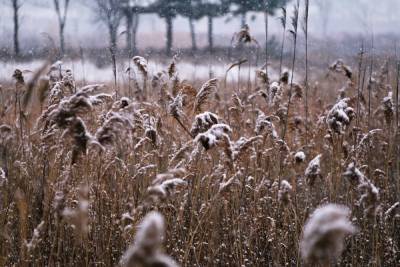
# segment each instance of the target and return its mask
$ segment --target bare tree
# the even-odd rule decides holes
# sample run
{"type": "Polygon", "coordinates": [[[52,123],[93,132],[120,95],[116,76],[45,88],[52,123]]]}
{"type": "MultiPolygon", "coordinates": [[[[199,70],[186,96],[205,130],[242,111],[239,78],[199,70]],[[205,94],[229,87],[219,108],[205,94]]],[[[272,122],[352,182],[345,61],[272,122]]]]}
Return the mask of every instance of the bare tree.
{"type": "Polygon", "coordinates": [[[61,57],[64,55],[65,51],[65,45],[64,30],[66,22],[68,8],[69,4],[69,0],[63,0],[65,1],[59,0],[54,0],[54,7],[57,14],[59,26],[60,44],[60,51],[61,57]],[[64,3],[63,7],[61,7],[60,3],[64,2],[62,3],[64,3]]]}
{"type": "Polygon", "coordinates": [[[14,52],[16,57],[18,57],[20,54],[19,35],[19,25],[20,27],[19,20],[19,10],[22,5],[19,0],[10,0],[12,5],[13,10],[13,14],[14,32],[13,36],[14,40],[14,52]]]}
{"type": "Polygon", "coordinates": [[[124,0],[121,4],[122,10],[125,17],[126,23],[126,43],[127,47],[126,48],[130,57],[137,52],[137,32],[139,24],[139,17],[140,13],[144,13],[145,12],[143,7],[138,5],[144,1],[132,0],[124,0]]]}
{"type": "Polygon", "coordinates": [[[95,0],[95,10],[97,14],[99,19],[106,25],[109,33],[109,39],[110,47],[109,45],[113,67],[114,81],[116,97],[117,97],[117,91],[116,87],[117,81],[116,76],[117,72],[116,67],[117,38],[117,31],[121,21],[123,15],[120,4],[120,0],[95,0]]]}

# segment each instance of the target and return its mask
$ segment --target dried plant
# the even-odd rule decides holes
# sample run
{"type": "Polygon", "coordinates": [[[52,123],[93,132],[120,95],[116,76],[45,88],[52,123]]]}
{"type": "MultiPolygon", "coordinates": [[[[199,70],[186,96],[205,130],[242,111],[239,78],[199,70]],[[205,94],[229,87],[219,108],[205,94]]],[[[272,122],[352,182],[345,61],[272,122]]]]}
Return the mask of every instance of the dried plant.
{"type": "MultiPolygon", "coordinates": [[[[282,35],[280,71],[277,62],[268,60],[268,65],[260,67],[258,50],[251,46],[253,38],[246,27],[240,34],[241,50],[237,49],[232,56],[247,52],[246,58],[226,59],[235,62],[228,66],[223,87],[213,77],[225,78],[218,71],[224,62],[223,49],[215,50],[214,57],[181,54],[188,65],[195,56],[195,78],[190,78],[176,56],[164,70],[152,72],[165,62],[150,50],[145,50],[149,61],[142,57],[127,59],[115,48],[112,68],[129,63],[128,73],[114,73],[119,81],[110,88],[109,83],[85,85],[87,80],[102,78],[102,71],[90,74],[77,72],[72,53],[71,70],[60,60],[50,66],[47,59],[37,71],[24,70],[22,61],[11,62],[18,68],[0,83],[0,266],[178,266],[253,266],[339,266],[398,265],[398,225],[400,214],[398,194],[400,190],[399,174],[398,87],[400,64],[394,66],[392,50],[382,51],[383,41],[372,49],[365,49],[363,40],[361,53],[333,63],[327,75],[318,67],[326,64],[318,56],[336,57],[339,52],[319,51],[317,37],[313,35],[313,53],[309,53],[311,41],[307,28],[312,16],[312,1],[295,1],[296,6],[292,18],[287,18],[285,8],[281,20],[284,32],[289,28],[294,39],[291,53],[285,51],[286,32],[282,35]],[[306,39],[302,46],[297,46],[297,27],[302,25],[306,39]],[[206,74],[202,66],[209,65],[210,80],[205,83],[199,78],[206,74]],[[354,222],[360,232],[347,242],[344,237],[355,232],[354,222]],[[247,74],[249,78],[246,91],[239,81],[247,74]],[[340,202],[343,206],[330,204],[317,208],[321,203],[340,202]],[[249,67],[248,73],[240,73],[244,65],[249,67]],[[234,81],[227,77],[238,70],[234,81]],[[287,71],[283,65],[287,58],[290,63],[287,71]],[[357,71],[353,73],[350,67],[358,65],[357,71]],[[306,47],[306,55],[297,51],[306,47]]],[[[271,45],[274,41],[268,39],[268,56],[272,55],[271,45]]],[[[142,12],[142,7],[133,7],[132,12],[142,12]]]]}
{"type": "Polygon", "coordinates": [[[196,115],[196,116],[193,122],[190,132],[193,137],[197,136],[200,133],[206,132],[209,129],[214,125],[219,123],[219,120],[217,115],[211,112],[206,112],[196,115]]]}
{"type": "Polygon", "coordinates": [[[42,238],[41,236],[44,229],[45,225],[44,221],[41,221],[39,225],[34,229],[33,234],[31,240],[27,243],[26,244],[27,249],[29,254],[33,252],[33,251],[38,245],[41,242],[42,238]]]}
{"type": "Polygon", "coordinates": [[[62,215],[65,219],[73,228],[78,237],[84,238],[88,234],[89,230],[89,204],[90,206],[89,197],[89,189],[85,186],[81,186],[78,191],[79,197],[78,201],[76,203],[76,208],[68,208],[68,207],[63,210],[62,215]]]}
{"type": "Polygon", "coordinates": [[[159,213],[154,211],[147,214],[139,225],[137,233],[136,232],[134,243],[125,251],[120,260],[120,265],[128,267],[139,266],[143,267],[158,266],[174,267],[179,265],[171,258],[161,252],[161,247],[165,237],[165,225],[163,216],[159,213]]]}
{"type": "Polygon", "coordinates": [[[332,108],[328,113],[327,117],[327,121],[329,128],[338,134],[343,134],[346,129],[354,118],[355,117],[355,113],[353,109],[354,108],[349,107],[347,103],[350,99],[346,98],[338,101],[332,108]]]}
{"type": "Polygon", "coordinates": [[[344,64],[344,62],[340,59],[339,59],[335,61],[335,62],[330,65],[329,70],[335,72],[344,74],[347,78],[351,80],[353,75],[352,71],[350,67],[344,64]]]}
{"type": "Polygon", "coordinates": [[[350,211],[347,207],[334,204],[328,204],[316,209],[310,216],[303,229],[303,236],[300,244],[302,257],[306,261],[312,264],[315,264],[319,262],[327,264],[332,260],[337,260],[344,248],[344,238],[348,235],[355,234],[356,229],[349,219],[350,211]]]}
{"type": "Polygon", "coordinates": [[[321,171],[321,162],[322,154],[320,154],[318,155],[310,161],[305,171],[305,176],[309,185],[312,186],[314,185],[316,179],[321,178],[322,178],[321,171]]]}
{"type": "Polygon", "coordinates": [[[228,125],[224,124],[214,124],[210,129],[203,133],[196,135],[198,136],[194,139],[198,142],[201,143],[206,150],[210,149],[220,144],[224,143],[226,137],[228,137],[228,134],[232,132],[231,128],[228,125]]]}
{"type": "Polygon", "coordinates": [[[201,112],[201,110],[202,106],[206,103],[211,93],[217,89],[217,79],[210,79],[210,80],[203,84],[201,88],[197,94],[195,100],[194,107],[194,111],[197,113],[201,112]]]}
{"type": "Polygon", "coordinates": [[[279,201],[280,201],[285,205],[289,204],[291,200],[290,197],[290,195],[292,191],[292,187],[288,181],[284,180],[282,180],[280,186],[279,192],[278,193],[278,197],[279,201]]]}

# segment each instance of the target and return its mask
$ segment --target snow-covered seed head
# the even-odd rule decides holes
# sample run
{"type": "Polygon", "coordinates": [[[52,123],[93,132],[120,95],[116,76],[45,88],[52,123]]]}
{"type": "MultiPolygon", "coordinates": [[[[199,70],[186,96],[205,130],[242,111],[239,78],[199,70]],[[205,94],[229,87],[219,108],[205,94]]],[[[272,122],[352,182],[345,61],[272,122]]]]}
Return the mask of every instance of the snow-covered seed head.
{"type": "Polygon", "coordinates": [[[294,156],[295,162],[297,163],[301,163],[305,161],[306,157],[305,153],[302,151],[298,151],[294,156]]]}
{"type": "Polygon", "coordinates": [[[349,107],[347,103],[349,100],[349,98],[345,98],[340,100],[332,107],[332,109],[328,112],[327,119],[327,123],[330,129],[336,133],[339,134],[343,134],[347,127],[355,116],[355,112],[354,112],[353,108],[349,107]]]}
{"type": "Polygon", "coordinates": [[[310,161],[305,171],[305,175],[308,183],[310,186],[313,186],[315,182],[316,179],[321,177],[321,171],[320,162],[322,155],[323,154],[318,154],[314,159],[310,161]]]}
{"type": "Polygon", "coordinates": [[[119,108],[124,108],[130,104],[131,104],[131,100],[129,98],[125,97],[121,97],[121,99],[119,101],[119,108]]]}
{"type": "Polygon", "coordinates": [[[69,131],[70,132],[72,136],[74,141],[72,153],[72,164],[76,163],[80,154],[85,154],[86,152],[87,146],[88,144],[93,138],[89,132],[88,131],[85,124],[82,119],[78,117],[79,118],[74,118],[73,122],[71,124],[69,131]]]}
{"type": "Polygon", "coordinates": [[[385,215],[385,220],[387,221],[393,218],[394,217],[400,217],[400,202],[395,202],[390,208],[386,210],[385,215]]]}
{"type": "Polygon", "coordinates": [[[212,94],[211,93],[216,91],[217,87],[218,79],[217,79],[214,78],[209,80],[205,83],[203,85],[200,89],[196,96],[194,104],[194,111],[197,113],[201,112],[201,109],[204,104],[208,101],[208,97],[212,94]]]}
{"type": "Polygon", "coordinates": [[[89,232],[89,198],[88,194],[89,192],[89,188],[83,185],[79,190],[79,198],[77,202],[77,206],[74,208],[65,208],[62,213],[67,222],[72,226],[76,233],[79,237],[83,237],[85,235],[89,232]]]}
{"type": "Polygon", "coordinates": [[[7,177],[6,173],[3,168],[0,167],[0,188],[5,184],[7,183],[7,177]]]}
{"type": "Polygon", "coordinates": [[[31,239],[30,241],[26,243],[26,248],[27,246],[28,253],[32,253],[32,252],[42,240],[42,236],[45,225],[45,221],[41,221],[39,225],[35,228],[31,239]]]}
{"type": "Polygon", "coordinates": [[[144,77],[147,77],[148,72],[147,61],[145,58],[138,56],[136,56],[132,58],[132,59],[134,63],[138,69],[144,77]]]}
{"type": "Polygon", "coordinates": [[[190,132],[194,137],[198,135],[197,134],[205,132],[209,129],[214,125],[219,123],[219,120],[217,115],[211,112],[205,112],[196,116],[191,128],[190,132]]]}
{"type": "Polygon", "coordinates": [[[139,225],[137,233],[133,244],[125,251],[120,260],[120,265],[125,267],[144,266],[142,267],[153,266],[164,266],[168,267],[177,266],[177,264],[168,256],[161,252],[161,247],[165,237],[165,232],[164,217],[159,213],[154,211],[147,214],[139,225]]]}
{"type": "Polygon", "coordinates": [[[170,102],[169,107],[169,111],[170,115],[177,119],[179,119],[183,113],[182,109],[183,107],[183,97],[184,97],[180,91],[174,99],[170,102]]]}
{"type": "Polygon", "coordinates": [[[349,164],[345,172],[343,173],[343,177],[344,177],[354,186],[356,186],[363,182],[365,179],[364,175],[361,172],[358,168],[357,169],[354,162],[353,162],[349,164]]]}
{"type": "Polygon", "coordinates": [[[207,150],[214,147],[218,145],[223,141],[225,140],[224,137],[225,137],[229,138],[228,134],[232,132],[231,128],[228,125],[224,124],[215,124],[207,131],[203,133],[197,135],[196,140],[195,138],[196,141],[201,143],[206,150],[207,150]]]}
{"type": "Polygon", "coordinates": [[[267,71],[264,69],[260,69],[262,70],[256,70],[256,77],[259,84],[265,89],[267,89],[269,84],[269,79],[267,71]]]}
{"type": "Polygon", "coordinates": [[[364,213],[365,217],[375,217],[379,209],[380,198],[379,189],[373,184],[368,180],[366,180],[359,185],[358,188],[362,193],[359,202],[363,207],[364,209],[364,213]]]}
{"type": "Polygon", "coordinates": [[[148,188],[147,192],[149,197],[153,198],[157,198],[162,200],[167,198],[175,194],[176,190],[179,188],[187,185],[187,182],[179,178],[175,178],[167,180],[163,181],[161,184],[154,185],[148,188]]]}
{"type": "Polygon", "coordinates": [[[278,192],[278,197],[279,201],[280,201],[285,205],[287,205],[290,201],[290,194],[292,191],[292,187],[288,181],[284,180],[282,180],[280,186],[280,188],[278,192]]]}
{"type": "Polygon", "coordinates": [[[271,119],[273,119],[271,117],[267,116],[262,112],[260,111],[257,117],[256,121],[255,132],[257,135],[261,135],[264,133],[270,136],[274,139],[278,139],[278,135],[275,129],[275,127],[271,119]]]}
{"type": "Polygon", "coordinates": [[[349,66],[345,65],[342,59],[339,59],[330,65],[329,70],[335,72],[344,74],[347,78],[351,79],[352,77],[352,70],[349,66]]]}
{"type": "Polygon", "coordinates": [[[319,208],[318,208],[313,212],[303,228],[303,236],[300,245],[302,258],[307,262],[313,264],[320,262],[326,263],[332,260],[336,260],[341,255],[343,248],[344,238],[348,235],[355,233],[356,229],[349,220],[350,211],[347,207],[334,204],[328,204],[319,208]]]}
{"type": "Polygon", "coordinates": [[[390,124],[392,122],[394,114],[394,107],[392,95],[392,92],[389,92],[388,96],[384,97],[382,103],[382,108],[384,113],[385,119],[387,124],[390,124]]]}

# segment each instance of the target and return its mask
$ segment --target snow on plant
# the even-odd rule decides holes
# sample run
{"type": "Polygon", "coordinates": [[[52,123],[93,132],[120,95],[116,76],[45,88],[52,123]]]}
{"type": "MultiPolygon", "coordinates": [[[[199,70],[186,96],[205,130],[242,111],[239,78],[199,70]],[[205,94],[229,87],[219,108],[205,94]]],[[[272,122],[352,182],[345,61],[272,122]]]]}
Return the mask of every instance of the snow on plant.
{"type": "Polygon", "coordinates": [[[328,204],[318,208],[313,212],[303,228],[303,236],[300,243],[301,254],[303,259],[310,264],[315,264],[319,262],[324,263],[328,263],[332,260],[337,260],[343,250],[345,237],[355,233],[356,229],[349,219],[350,214],[350,210],[345,206],[333,204],[328,204]]]}

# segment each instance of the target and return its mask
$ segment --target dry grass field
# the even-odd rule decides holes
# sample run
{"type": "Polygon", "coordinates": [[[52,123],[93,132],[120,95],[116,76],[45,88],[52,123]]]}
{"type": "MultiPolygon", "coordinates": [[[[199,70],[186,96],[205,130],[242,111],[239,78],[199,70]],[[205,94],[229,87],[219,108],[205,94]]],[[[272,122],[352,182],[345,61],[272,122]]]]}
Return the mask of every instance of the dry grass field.
{"type": "MultiPolygon", "coordinates": [[[[46,64],[25,81],[23,72],[16,70],[1,88],[0,165],[0,266],[305,266],[400,266],[399,150],[398,67],[391,61],[375,60],[373,72],[370,57],[360,55],[358,61],[352,62],[353,70],[340,60],[309,81],[308,85],[292,83],[291,72],[283,72],[279,80],[271,80],[264,68],[256,72],[256,80],[225,81],[223,77],[206,81],[191,81],[179,76],[174,58],[166,71],[149,74],[144,57],[133,57],[130,71],[135,73],[128,85],[100,84],[80,86],[73,73],[60,64],[46,64]]],[[[299,72],[294,79],[303,80],[304,70],[299,72]]]]}

